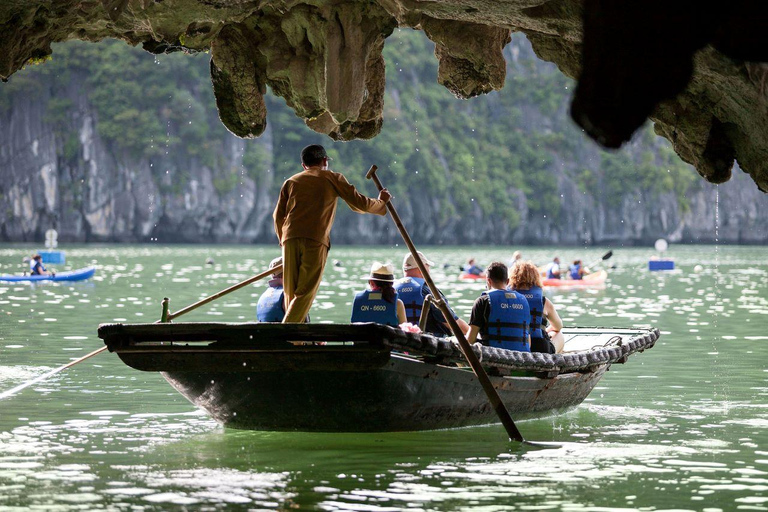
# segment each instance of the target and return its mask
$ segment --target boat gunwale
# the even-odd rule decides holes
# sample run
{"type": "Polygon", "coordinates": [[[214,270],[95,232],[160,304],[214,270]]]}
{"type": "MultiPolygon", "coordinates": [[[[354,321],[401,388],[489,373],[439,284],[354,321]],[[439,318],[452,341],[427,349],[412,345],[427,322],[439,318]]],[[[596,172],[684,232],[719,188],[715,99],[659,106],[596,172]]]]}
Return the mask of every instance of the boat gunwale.
{"type": "MultiPolygon", "coordinates": [[[[206,322],[202,323],[156,324],[104,324],[99,327],[99,335],[110,350],[122,354],[171,354],[203,357],[207,354],[261,354],[274,360],[281,354],[285,357],[293,357],[300,353],[304,359],[311,358],[313,353],[327,360],[334,352],[339,356],[364,353],[379,354],[384,350],[415,353],[431,364],[454,364],[464,362],[463,354],[453,343],[427,335],[417,335],[379,324],[272,324],[252,322],[233,324],[206,322]],[[316,341],[350,341],[351,345],[317,345],[316,341]],[[207,346],[186,347],[178,343],[209,342],[207,346]],[[261,340],[260,332],[273,335],[276,339],[261,340]],[[259,345],[243,349],[243,343],[259,345]],[[309,346],[301,341],[312,342],[309,346]]],[[[512,351],[475,344],[473,349],[486,367],[502,369],[562,373],[585,370],[606,364],[625,362],[629,355],[653,347],[660,334],[656,328],[619,329],[601,328],[574,328],[563,332],[567,334],[615,334],[621,341],[617,344],[561,354],[532,353],[512,351]],[[626,343],[619,334],[631,336],[626,343]]]]}

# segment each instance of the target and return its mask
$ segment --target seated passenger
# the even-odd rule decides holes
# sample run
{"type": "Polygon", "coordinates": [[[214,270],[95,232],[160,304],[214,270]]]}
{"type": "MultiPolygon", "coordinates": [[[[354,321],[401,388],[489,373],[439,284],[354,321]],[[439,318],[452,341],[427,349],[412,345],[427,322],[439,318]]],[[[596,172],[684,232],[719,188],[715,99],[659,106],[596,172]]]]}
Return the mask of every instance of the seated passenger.
{"type": "Polygon", "coordinates": [[[546,279],[561,279],[560,268],[560,262],[559,257],[555,257],[551,263],[547,265],[546,270],[546,279]]]}
{"type": "MultiPolygon", "coordinates": [[[[284,304],[283,281],[283,272],[281,271],[273,274],[268,287],[261,295],[257,304],[257,317],[259,322],[282,322],[285,313],[284,304]]],[[[282,265],[282,258],[279,257],[272,260],[269,265],[269,269],[282,265]]]]}
{"type": "MultiPolygon", "coordinates": [[[[425,297],[431,293],[415,260],[409,252],[403,259],[403,270],[405,277],[397,281],[395,288],[400,298],[405,305],[407,321],[418,325],[425,297]]],[[[424,332],[438,336],[453,335],[450,326],[438,308],[432,304],[427,320],[424,332]]],[[[462,332],[466,332],[469,326],[452,311],[454,317],[462,332]]],[[[421,252],[417,251],[420,260],[428,270],[434,263],[427,259],[421,252]]],[[[451,310],[444,296],[442,298],[451,310]]]]}
{"type": "Polygon", "coordinates": [[[583,276],[589,273],[582,265],[581,260],[574,260],[573,264],[569,267],[571,279],[576,280],[582,280],[583,276]]]}
{"type": "Polygon", "coordinates": [[[376,261],[371,268],[370,274],[364,278],[369,282],[369,288],[355,295],[351,319],[351,323],[364,322],[373,322],[396,327],[407,321],[403,301],[399,299],[394,287],[394,266],[390,263],[382,264],[376,261]]]}
{"type": "Polygon", "coordinates": [[[523,295],[507,288],[508,284],[508,269],[502,262],[492,262],[486,270],[486,281],[488,289],[476,300],[472,309],[467,339],[470,344],[479,341],[485,345],[518,351],[529,352],[531,342],[528,329],[530,318],[530,311],[528,302],[523,295]]]}
{"type": "Polygon", "coordinates": [[[483,269],[475,264],[477,263],[474,258],[469,258],[467,263],[464,267],[464,273],[479,276],[483,276],[483,269]]]}
{"type": "Polygon", "coordinates": [[[53,273],[46,270],[42,263],[42,256],[39,254],[35,254],[30,262],[30,275],[52,275],[53,273]]]}
{"type": "Polygon", "coordinates": [[[563,323],[557,312],[553,303],[543,295],[541,279],[539,271],[532,263],[520,261],[512,267],[510,279],[510,287],[524,296],[528,301],[530,312],[530,324],[531,352],[558,353],[562,352],[564,344],[564,337],[561,332],[563,323]],[[550,323],[546,330],[542,326],[543,317],[550,323]]]}

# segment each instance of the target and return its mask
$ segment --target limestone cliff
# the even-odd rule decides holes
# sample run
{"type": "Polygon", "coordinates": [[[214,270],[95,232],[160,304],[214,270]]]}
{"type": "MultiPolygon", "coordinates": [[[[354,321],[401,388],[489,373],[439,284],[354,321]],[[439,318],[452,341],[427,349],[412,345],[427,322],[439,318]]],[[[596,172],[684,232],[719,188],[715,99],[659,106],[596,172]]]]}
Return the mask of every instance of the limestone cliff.
{"type": "MultiPolygon", "coordinates": [[[[729,183],[715,186],[697,180],[676,182],[666,189],[653,182],[642,182],[639,162],[647,156],[655,169],[667,164],[661,156],[667,147],[647,136],[635,138],[620,154],[609,154],[589,144],[566,121],[568,80],[562,80],[552,66],[535,60],[529,43],[516,36],[504,52],[509,72],[518,76],[501,91],[460,105],[456,111],[446,108],[448,100],[422,82],[422,76],[439,74],[441,70],[428,64],[432,47],[404,32],[393,36],[403,50],[386,54],[391,75],[383,109],[391,116],[393,129],[385,128],[374,144],[331,143],[335,166],[371,196],[375,190],[361,177],[369,164],[376,163],[383,169],[382,178],[395,194],[398,208],[415,239],[422,243],[463,244],[647,244],[661,236],[679,242],[755,243],[768,243],[767,202],[740,170],[729,183]],[[514,148],[483,161],[481,153],[497,154],[497,145],[514,148]],[[495,122],[471,124],[473,119],[495,117],[495,122]],[[534,101],[530,91],[551,92],[534,101]],[[487,200],[501,184],[503,195],[487,200]],[[517,166],[518,178],[504,181],[517,166]],[[522,88],[531,81],[538,82],[529,90],[522,88]],[[472,128],[456,134],[456,127],[472,128]]],[[[55,226],[62,241],[200,242],[274,242],[270,216],[281,180],[297,170],[297,149],[318,139],[282,105],[267,96],[271,119],[258,140],[243,140],[221,129],[185,146],[178,141],[192,136],[186,129],[217,126],[212,105],[197,117],[179,117],[162,102],[154,114],[164,122],[142,144],[138,155],[127,142],[132,131],[125,117],[143,115],[130,105],[117,114],[119,134],[104,130],[110,110],[97,109],[93,78],[74,57],[72,65],[54,63],[20,73],[16,93],[0,92],[0,240],[41,242],[45,230],[55,226]]],[[[333,237],[335,243],[397,243],[399,239],[389,219],[352,214],[342,205],[333,237]]],[[[167,89],[183,100],[178,110],[192,112],[208,91],[197,81],[186,81],[167,89]]],[[[166,76],[193,74],[195,68],[175,68],[172,60],[153,66],[166,76]]],[[[114,55],[110,57],[118,71],[127,66],[114,55]]],[[[107,98],[110,109],[120,98],[107,98]]],[[[676,172],[694,174],[678,165],[676,172]]],[[[151,84],[137,94],[147,95],[151,84]]]]}
{"type": "Polygon", "coordinates": [[[423,3],[404,0],[87,0],[7,0],[0,3],[0,78],[6,79],[28,63],[44,61],[52,52],[52,43],[76,39],[93,42],[115,37],[154,53],[211,51],[210,72],[222,122],[236,135],[248,138],[262,135],[267,124],[265,94],[268,86],[314,130],[335,140],[368,139],[379,134],[383,121],[384,69],[382,51],[395,26],[422,30],[436,45],[434,55],[439,61],[438,81],[462,99],[502,88],[506,76],[502,52],[512,30],[525,33],[541,58],[554,62],[568,77],[579,78],[570,113],[588,135],[607,148],[621,147],[650,118],[656,125],[656,132],[671,141],[676,152],[708,181],[718,184],[729,180],[736,160],[762,191],[768,191],[768,112],[764,107],[766,97],[766,20],[761,3],[742,0],[711,2],[648,0],[630,3],[601,0],[438,0],[423,3]]]}

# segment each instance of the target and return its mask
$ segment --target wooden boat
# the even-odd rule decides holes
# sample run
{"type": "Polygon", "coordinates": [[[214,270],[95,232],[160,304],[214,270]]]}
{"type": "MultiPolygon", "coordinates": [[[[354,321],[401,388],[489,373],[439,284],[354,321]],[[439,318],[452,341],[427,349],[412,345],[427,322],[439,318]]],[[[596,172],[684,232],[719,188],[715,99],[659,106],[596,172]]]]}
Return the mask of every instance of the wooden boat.
{"type": "Polygon", "coordinates": [[[566,279],[546,279],[542,278],[542,285],[545,287],[572,287],[576,288],[591,287],[604,287],[608,276],[607,270],[599,270],[583,276],[582,280],[566,279]]]}
{"type": "Polygon", "coordinates": [[[26,275],[22,276],[8,275],[0,275],[0,281],[10,282],[41,281],[79,281],[91,278],[95,272],[95,267],[86,267],[80,269],[62,272],[58,272],[54,275],[26,275]]]}
{"type": "MultiPolygon", "coordinates": [[[[160,324],[103,324],[97,334],[126,364],[138,370],[159,372],[179,392],[225,426],[244,429],[287,431],[363,432],[428,430],[494,423],[498,420],[473,372],[463,364],[463,355],[453,342],[377,324],[164,323],[160,324]]],[[[655,329],[576,329],[565,330],[567,354],[524,353],[477,345],[472,348],[487,368],[493,383],[514,419],[546,416],[580,405],[611,365],[624,362],[633,353],[652,347],[660,333],[655,329]]]]}

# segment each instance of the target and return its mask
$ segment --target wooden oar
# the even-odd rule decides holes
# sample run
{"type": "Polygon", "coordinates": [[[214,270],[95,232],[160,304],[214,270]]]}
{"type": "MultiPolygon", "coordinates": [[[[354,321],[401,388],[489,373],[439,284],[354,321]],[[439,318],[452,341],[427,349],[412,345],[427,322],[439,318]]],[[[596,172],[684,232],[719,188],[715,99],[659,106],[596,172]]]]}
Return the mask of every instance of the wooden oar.
{"type": "MultiPolygon", "coordinates": [[[[167,313],[168,299],[163,299],[163,305],[164,311],[163,318],[155,323],[160,323],[169,321],[221,297],[273,274],[278,273],[282,271],[282,265],[278,265],[217,293],[199,301],[176,312],[169,314],[167,313]]],[[[30,386],[42,381],[62,371],[105,351],[109,347],[105,346],[80,358],[55,369],[0,394],[0,400],[7,398],[30,386]]]]}
{"type": "MultiPolygon", "coordinates": [[[[525,441],[510,415],[485,371],[460,328],[447,304],[442,300],[437,302],[438,307],[449,324],[465,357],[469,363],[483,388],[492,406],[508,433],[510,439],[521,442],[525,441]]],[[[387,208],[399,231],[433,295],[437,297],[441,295],[426,267],[419,256],[413,243],[391,201],[387,201],[387,208]]],[[[366,175],[366,179],[372,179],[380,191],[384,188],[376,174],[377,166],[373,165],[366,175]]]]}
{"type": "Polygon", "coordinates": [[[230,287],[173,313],[167,314],[167,322],[221,297],[273,274],[281,272],[283,268],[281,264],[274,267],[252,277],[230,287]]]}
{"type": "Polygon", "coordinates": [[[86,355],[80,358],[51,371],[35,378],[0,394],[0,400],[7,398],[28,387],[44,380],[64,370],[100,353],[104,351],[107,347],[105,346],[86,355]]]}

